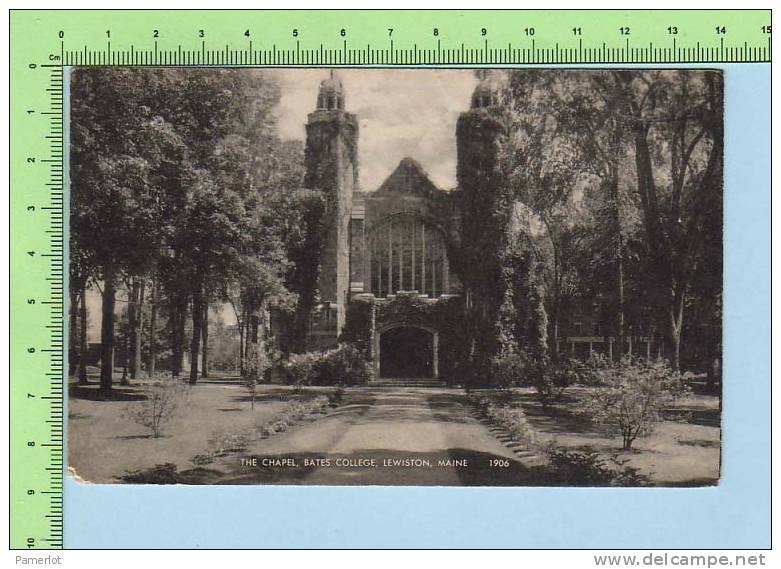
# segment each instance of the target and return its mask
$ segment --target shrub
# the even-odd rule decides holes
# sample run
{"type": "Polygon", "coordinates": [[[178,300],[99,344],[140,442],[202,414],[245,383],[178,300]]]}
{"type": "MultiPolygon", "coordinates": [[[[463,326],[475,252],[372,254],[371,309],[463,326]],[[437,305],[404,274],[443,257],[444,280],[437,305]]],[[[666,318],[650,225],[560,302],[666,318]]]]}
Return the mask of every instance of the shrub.
{"type": "Polygon", "coordinates": [[[289,360],[285,367],[290,383],[301,385],[334,386],[341,385],[362,385],[367,383],[371,377],[371,367],[365,356],[353,344],[341,344],[337,348],[324,352],[316,352],[291,355],[289,360]]]}
{"type": "Polygon", "coordinates": [[[254,406],[256,397],[256,392],[257,382],[256,378],[252,376],[249,376],[244,378],[244,386],[246,390],[247,394],[250,399],[251,403],[251,410],[254,410],[254,406]]]}
{"type": "Polygon", "coordinates": [[[548,454],[551,472],[550,482],[555,485],[572,486],[600,486],[607,485],[612,481],[614,474],[606,465],[603,458],[597,452],[578,452],[556,449],[552,449],[548,454]]]}
{"type": "Polygon", "coordinates": [[[288,361],[283,365],[288,378],[288,383],[298,385],[311,385],[315,363],[319,360],[321,354],[317,352],[311,352],[299,354],[291,354],[288,361]]]}
{"type": "Polygon", "coordinates": [[[629,450],[637,437],[649,434],[661,419],[660,411],[673,402],[681,393],[681,383],[665,362],[649,362],[627,358],[620,363],[602,368],[598,370],[602,387],[598,387],[584,397],[584,411],[594,423],[607,426],[610,431],[621,435],[624,450],[629,450]]]}
{"type": "Polygon", "coordinates": [[[613,457],[609,462],[596,452],[587,452],[573,451],[551,448],[548,452],[549,463],[547,469],[546,481],[552,485],[571,486],[641,486],[649,483],[648,477],[639,473],[638,469],[626,465],[626,460],[622,461],[613,457]]]}
{"type": "Polygon", "coordinates": [[[354,346],[350,344],[342,344],[336,348],[323,353],[321,357],[315,364],[313,385],[327,386],[344,385],[365,385],[371,377],[371,369],[369,363],[360,351],[354,346]]]}
{"type": "Polygon", "coordinates": [[[244,369],[243,383],[251,402],[251,409],[254,410],[257,384],[265,378],[267,370],[271,367],[271,359],[265,345],[256,343],[250,343],[244,369]]]}
{"type": "Polygon", "coordinates": [[[537,397],[543,408],[547,409],[560,398],[567,386],[571,384],[575,378],[575,366],[568,360],[554,362],[546,357],[536,357],[527,351],[523,350],[519,352],[495,357],[492,361],[492,374],[497,385],[504,387],[523,385],[535,387],[537,397]]]}
{"type": "Polygon", "coordinates": [[[338,387],[332,392],[327,394],[328,399],[330,407],[336,407],[341,404],[344,396],[345,391],[342,387],[338,387]]]}
{"type": "Polygon", "coordinates": [[[197,465],[203,465],[211,463],[217,457],[233,453],[244,452],[254,440],[271,436],[278,433],[283,433],[296,423],[305,420],[314,415],[325,413],[330,403],[329,397],[321,395],[304,401],[293,400],[288,402],[280,412],[265,420],[257,421],[253,428],[240,432],[214,432],[209,440],[209,452],[195,456],[191,461],[197,465]]]}
{"type": "Polygon", "coordinates": [[[150,469],[144,470],[135,470],[126,472],[121,478],[122,481],[131,483],[146,484],[177,484],[179,481],[177,469],[176,465],[172,463],[166,463],[164,464],[159,464],[150,469]]]}
{"type": "Polygon", "coordinates": [[[495,396],[482,395],[471,397],[479,412],[492,422],[501,427],[513,441],[519,442],[529,448],[535,448],[538,444],[536,434],[526,418],[525,414],[521,407],[513,407],[510,403],[513,394],[506,390],[495,396]]]}
{"type": "Polygon", "coordinates": [[[178,380],[170,379],[149,384],[146,395],[146,399],[128,404],[124,409],[122,415],[127,419],[151,430],[154,437],[158,438],[162,433],[163,426],[174,416],[178,408],[186,403],[189,397],[189,386],[178,380]]]}
{"type": "Polygon", "coordinates": [[[533,368],[533,384],[535,388],[537,397],[541,404],[543,409],[547,409],[561,398],[565,389],[572,383],[573,377],[571,368],[565,364],[558,362],[554,363],[546,360],[536,364],[533,368]]]}
{"type": "Polygon", "coordinates": [[[591,360],[583,361],[565,354],[560,354],[555,364],[558,372],[565,375],[565,381],[567,385],[597,385],[600,381],[600,377],[597,370],[606,365],[609,361],[606,357],[596,353],[591,360]]]}
{"type": "Polygon", "coordinates": [[[208,442],[211,449],[211,456],[222,456],[230,453],[241,452],[245,450],[250,442],[250,435],[247,433],[235,433],[214,432],[208,442]]]}
{"type": "Polygon", "coordinates": [[[526,362],[521,353],[514,352],[507,354],[494,357],[491,361],[491,369],[492,383],[498,387],[508,387],[520,385],[523,380],[526,362]]]}

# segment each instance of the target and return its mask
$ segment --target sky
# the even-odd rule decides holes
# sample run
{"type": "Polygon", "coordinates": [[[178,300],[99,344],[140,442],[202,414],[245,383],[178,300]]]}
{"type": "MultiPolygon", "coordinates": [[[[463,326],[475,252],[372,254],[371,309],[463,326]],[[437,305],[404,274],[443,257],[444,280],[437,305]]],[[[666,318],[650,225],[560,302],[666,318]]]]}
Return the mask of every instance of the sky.
{"type": "MultiPolygon", "coordinates": [[[[356,115],[359,122],[359,165],[361,190],[375,191],[404,157],[411,157],[420,163],[436,186],[448,190],[456,186],[456,151],[455,136],[456,122],[460,113],[468,109],[472,92],[477,82],[472,70],[379,69],[341,69],[336,72],[342,81],[346,96],[345,109],[356,115]]],[[[280,81],[282,94],[278,110],[280,134],[285,139],[305,140],[305,125],[308,113],[314,111],[320,82],[329,76],[328,69],[279,69],[273,71],[280,81]]]]}

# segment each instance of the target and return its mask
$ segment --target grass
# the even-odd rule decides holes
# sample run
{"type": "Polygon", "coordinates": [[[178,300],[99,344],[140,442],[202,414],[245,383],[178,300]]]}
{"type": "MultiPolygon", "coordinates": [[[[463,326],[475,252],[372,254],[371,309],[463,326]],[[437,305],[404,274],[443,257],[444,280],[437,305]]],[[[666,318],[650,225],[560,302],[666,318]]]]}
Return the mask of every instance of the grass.
{"type": "MultiPolygon", "coordinates": [[[[129,471],[154,469],[158,464],[164,466],[159,475],[164,478],[176,470],[195,472],[202,466],[204,475],[192,482],[209,483],[213,464],[200,465],[192,459],[210,451],[215,436],[243,433],[279,414],[291,399],[334,392],[332,388],[307,388],[305,394],[297,394],[291,387],[259,385],[254,410],[250,410],[250,399],[242,386],[214,383],[205,383],[194,386],[187,406],[183,407],[165,428],[162,437],[155,439],[147,429],[122,418],[122,408],[144,397],[144,382],[139,381],[128,387],[117,388],[110,401],[100,401],[95,382],[86,387],[70,386],[68,432],[69,464],[82,479],[95,483],[113,483],[129,471]]],[[[653,485],[682,486],[700,486],[717,483],[720,467],[720,416],[717,398],[696,391],[677,402],[650,436],[636,440],[631,452],[621,452],[621,439],[592,424],[580,413],[582,397],[589,388],[573,387],[567,390],[563,398],[548,410],[543,410],[531,389],[513,389],[513,398],[520,402],[541,446],[551,442],[562,450],[587,452],[596,451],[608,461],[614,455],[649,478],[653,485]]],[[[462,396],[459,390],[442,395],[432,394],[428,404],[435,418],[442,416],[442,426],[451,435],[461,427],[448,411],[462,396]]],[[[297,431],[282,436],[271,445],[288,452],[296,447],[297,431]]],[[[250,442],[246,453],[257,454],[270,443],[250,442]]],[[[510,477],[501,484],[522,485],[533,482],[523,478],[510,477]]],[[[309,426],[308,437],[323,430],[323,424],[309,426]]],[[[370,391],[355,390],[354,394],[371,395],[370,391]]],[[[392,420],[382,414],[381,420],[392,420]]],[[[393,416],[393,422],[403,419],[393,416]]]]}
{"type": "Polygon", "coordinates": [[[541,444],[552,443],[563,450],[578,451],[596,451],[607,459],[616,455],[650,479],[653,485],[696,486],[717,484],[720,472],[720,416],[717,397],[700,394],[691,394],[677,401],[674,407],[664,413],[665,419],[657,425],[651,435],[636,439],[630,452],[621,451],[621,438],[607,433],[600,427],[591,423],[579,413],[580,399],[589,388],[573,387],[566,392],[564,397],[550,409],[544,411],[531,389],[520,388],[513,391],[524,409],[528,421],[536,432],[541,444]]]}
{"type": "Polygon", "coordinates": [[[82,480],[94,483],[113,483],[126,472],[171,463],[181,470],[193,467],[192,458],[207,451],[215,434],[226,434],[249,430],[258,422],[268,420],[284,408],[289,399],[296,397],[291,388],[278,386],[259,386],[254,411],[250,410],[249,398],[241,387],[209,384],[197,385],[193,388],[188,403],[182,407],[165,427],[161,438],[153,438],[149,430],[123,418],[121,413],[125,407],[143,396],[144,382],[135,382],[132,386],[118,389],[110,401],[100,401],[96,394],[97,386],[79,387],[71,386],[68,404],[68,443],[69,465],[82,480]]]}

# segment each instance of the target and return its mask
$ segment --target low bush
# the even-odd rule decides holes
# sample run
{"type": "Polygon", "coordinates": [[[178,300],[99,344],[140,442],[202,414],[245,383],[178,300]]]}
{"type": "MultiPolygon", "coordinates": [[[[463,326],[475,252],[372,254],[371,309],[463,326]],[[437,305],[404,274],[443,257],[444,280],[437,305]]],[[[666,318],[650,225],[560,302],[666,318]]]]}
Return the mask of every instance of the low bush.
{"type": "Polygon", "coordinates": [[[256,395],[256,388],[258,383],[265,380],[267,372],[270,368],[272,363],[265,344],[250,343],[247,352],[243,374],[243,383],[251,403],[251,409],[254,410],[256,395]]]}
{"type": "Polygon", "coordinates": [[[480,413],[504,430],[511,439],[529,448],[535,448],[539,445],[536,434],[528,421],[522,408],[518,406],[513,406],[509,403],[508,390],[495,395],[478,395],[472,396],[472,400],[480,413]]]}
{"type": "Polygon", "coordinates": [[[504,388],[522,385],[525,377],[527,364],[526,359],[522,353],[513,352],[509,354],[494,357],[491,361],[491,366],[490,373],[492,380],[491,382],[494,386],[504,388]]]}
{"type": "Polygon", "coordinates": [[[335,407],[341,404],[344,396],[345,390],[341,387],[337,387],[335,390],[327,394],[328,399],[330,407],[335,407]]]}
{"type": "Polygon", "coordinates": [[[302,401],[298,400],[289,401],[281,411],[265,420],[256,422],[253,428],[247,431],[226,433],[220,432],[213,433],[209,441],[209,451],[205,454],[199,454],[192,459],[193,464],[200,465],[211,463],[215,457],[224,456],[230,454],[244,452],[252,441],[285,432],[293,425],[316,415],[325,413],[330,405],[330,398],[324,395],[302,401]]]}
{"type": "Polygon", "coordinates": [[[492,362],[492,373],[494,384],[501,387],[524,386],[530,386],[534,388],[538,399],[544,409],[548,409],[554,403],[559,400],[565,389],[577,379],[575,365],[568,359],[555,362],[546,357],[538,357],[524,350],[519,352],[495,357],[492,362]]]}
{"type": "Polygon", "coordinates": [[[189,386],[183,382],[173,379],[149,383],[145,393],[146,399],[130,403],[123,409],[122,414],[124,418],[149,429],[155,438],[160,437],[166,423],[172,419],[178,409],[188,402],[190,390],[189,386]]]}
{"type": "Polygon", "coordinates": [[[549,480],[552,485],[573,486],[602,486],[607,485],[612,481],[614,474],[606,465],[604,460],[597,452],[576,452],[559,449],[551,449],[548,455],[551,474],[549,480]]]}
{"type": "Polygon", "coordinates": [[[371,369],[367,360],[357,348],[350,344],[342,344],[336,348],[323,353],[321,357],[315,365],[313,385],[327,386],[344,385],[350,386],[367,384],[371,377],[371,369]]]}
{"type": "Polygon", "coordinates": [[[366,384],[371,379],[371,367],[365,356],[354,346],[350,344],[341,344],[336,348],[326,351],[292,355],[285,367],[290,383],[298,385],[332,386],[345,385],[349,386],[366,384]]]}
{"type": "Polygon", "coordinates": [[[229,433],[217,432],[212,434],[208,442],[211,449],[210,456],[223,456],[231,453],[235,453],[245,451],[251,440],[250,433],[229,433]]]}
{"type": "Polygon", "coordinates": [[[175,464],[171,463],[159,464],[150,469],[144,470],[135,470],[126,472],[126,474],[120,477],[123,482],[141,484],[176,484],[179,482],[177,468],[175,464]]]}
{"type": "Polygon", "coordinates": [[[283,365],[289,384],[300,385],[311,385],[313,377],[315,364],[320,360],[321,352],[308,352],[300,354],[291,354],[288,360],[283,365]]]}
{"type": "Polygon", "coordinates": [[[561,449],[551,448],[548,452],[549,463],[546,469],[546,481],[552,485],[563,486],[640,486],[648,484],[649,478],[639,473],[638,469],[626,465],[626,460],[619,460],[614,457],[609,461],[596,452],[569,451],[561,449]]]}
{"type": "Polygon", "coordinates": [[[651,433],[655,424],[662,420],[661,411],[675,401],[685,390],[677,374],[673,373],[666,362],[626,358],[622,362],[598,369],[601,387],[597,387],[583,397],[583,413],[595,423],[607,427],[609,431],[622,436],[623,450],[629,450],[636,438],[651,433]]]}
{"type": "Polygon", "coordinates": [[[635,468],[627,465],[627,461],[612,457],[608,459],[595,452],[585,451],[572,451],[559,448],[552,443],[544,445],[527,419],[521,407],[515,405],[513,392],[508,389],[489,394],[471,395],[470,398],[480,414],[499,427],[508,435],[510,439],[523,445],[526,449],[547,456],[547,462],[544,466],[536,467],[544,484],[558,486],[640,486],[648,484],[649,480],[635,468]]]}

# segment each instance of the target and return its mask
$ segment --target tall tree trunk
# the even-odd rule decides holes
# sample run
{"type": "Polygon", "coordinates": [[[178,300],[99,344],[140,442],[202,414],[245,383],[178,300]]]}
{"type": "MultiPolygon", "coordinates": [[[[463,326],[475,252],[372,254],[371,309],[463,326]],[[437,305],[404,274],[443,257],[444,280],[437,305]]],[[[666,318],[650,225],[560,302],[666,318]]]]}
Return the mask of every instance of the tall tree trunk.
{"type": "Polygon", "coordinates": [[[669,322],[670,328],[670,337],[672,345],[672,365],[673,371],[680,372],[680,356],[681,336],[683,325],[684,303],[685,298],[683,293],[677,295],[673,303],[670,308],[670,318],[669,322]]]}
{"type": "Polygon", "coordinates": [[[203,294],[201,286],[196,286],[193,295],[192,318],[193,327],[190,348],[190,374],[189,383],[194,386],[197,383],[198,377],[200,343],[202,330],[203,308],[203,294]]]}
{"type": "Polygon", "coordinates": [[[151,284],[150,316],[149,331],[149,358],[147,368],[147,374],[149,378],[153,378],[155,374],[157,351],[156,343],[158,303],[158,283],[154,279],[151,284]]]}
{"type": "Polygon", "coordinates": [[[553,280],[554,286],[552,307],[551,314],[551,335],[552,343],[551,350],[552,360],[557,363],[559,359],[559,329],[560,307],[561,284],[560,265],[558,249],[554,244],[554,271],[553,280]]]}
{"type": "Polygon", "coordinates": [[[251,320],[250,311],[245,308],[243,321],[244,325],[244,337],[243,360],[243,364],[246,372],[247,366],[247,361],[250,347],[251,337],[251,320]]]}
{"type": "Polygon", "coordinates": [[[142,367],[142,361],[141,357],[143,336],[143,312],[145,293],[145,280],[141,278],[137,279],[138,285],[137,299],[135,315],[134,329],[132,333],[133,344],[131,357],[133,357],[131,367],[132,371],[131,378],[135,379],[140,376],[142,367]]]}
{"type": "Polygon", "coordinates": [[[135,347],[138,342],[138,338],[136,336],[138,315],[139,279],[134,276],[129,288],[129,299],[127,312],[128,328],[128,339],[125,351],[125,360],[123,367],[122,385],[127,385],[127,375],[124,371],[128,366],[129,363],[131,377],[135,379],[136,375],[135,362],[131,355],[135,353],[135,347]]]}
{"type": "MultiPolygon", "coordinates": [[[[624,355],[625,332],[624,267],[623,261],[624,253],[624,247],[621,218],[618,171],[618,162],[613,162],[610,166],[610,178],[608,182],[610,220],[612,236],[614,262],[615,266],[615,307],[616,311],[613,321],[617,343],[617,348],[612,355],[620,362],[624,355]]],[[[617,134],[612,146],[617,149],[619,135],[617,134]]]]}
{"type": "Polygon", "coordinates": [[[81,285],[79,311],[79,353],[78,362],[79,366],[78,373],[78,383],[82,385],[87,385],[87,369],[88,349],[87,336],[88,318],[86,302],[86,280],[81,285]]]}
{"type": "Polygon", "coordinates": [[[73,281],[70,286],[69,295],[68,332],[68,376],[72,377],[76,374],[78,365],[78,326],[79,296],[79,285],[73,281]]]}
{"type": "Polygon", "coordinates": [[[175,298],[175,302],[171,312],[172,324],[172,339],[173,343],[172,350],[172,376],[177,377],[181,376],[184,353],[184,334],[185,322],[187,311],[187,298],[177,292],[175,298]]]}
{"type": "Polygon", "coordinates": [[[256,348],[254,351],[254,355],[256,359],[254,365],[257,372],[257,381],[261,383],[265,383],[265,375],[266,369],[261,364],[262,362],[265,366],[266,358],[266,344],[265,344],[267,329],[267,323],[265,303],[264,302],[258,312],[259,313],[258,324],[258,333],[256,341],[256,348]]]}
{"type": "Polygon", "coordinates": [[[624,276],[623,252],[621,244],[621,238],[619,235],[619,250],[617,254],[616,265],[617,308],[617,317],[616,321],[617,335],[617,349],[615,354],[616,358],[619,362],[623,359],[625,348],[626,333],[625,314],[624,276]]]}
{"type": "Polygon", "coordinates": [[[245,360],[244,356],[245,344],[245,327],[244,322],[239,322],[238,326],[239,330],[240,341],[239,352],[239,372],[240,376],[244,377],[245,367],[245,360]]]}
{"type": "Polygon", "coordinates": [[[646,336],[646,360],[651,362],[655,347],[656,329],[656,318],[650,318],[647,325],[646,336]]]}
{"type": "Polygon", "coordinates": [[[171,338],[172,344],[171,348],[172,352],[171,359],[171,367],[172,377],[177,378],[181,372],[181,341],[179,332],[180,328],[180,308],[178,304],[171,307],[170,321],[171,323],[171,338]]]}
{"type": "Polygon", "coordinates": [[[104,271],[104,288],[102,298],[101,331],[101,352],[100,392],[105,396],[109,396],[112,388],[113,372],[115,303],[116,297],[115,268],[109,264],[104,271]]]}
{"type": "Polygon", "coordinates": [[[258,334],[260,323],[260,319],[257,312],[253,311],[250,317],[250,341],[255,344],[259,343],[258,342],[258,334]]]}
{"type": "Polygon", "coordinates": [[[202,378],[208,378],[208,311],[209,309],[208,302],[204,301],[203,304],[202,329],[202,347],[201,368],[202,366],[201,375],[202,378]]]}
{"type": "Polygon", "coordinates": [[[130,336],[129,334],[125,337],[124,348],[123,350],[124,354],[122,365],[122,373],[121,378],[120,385],[125,386],[130,385],[128,378],[128,369],[129,365],[131,348],[131,343],[130,336]]]}

